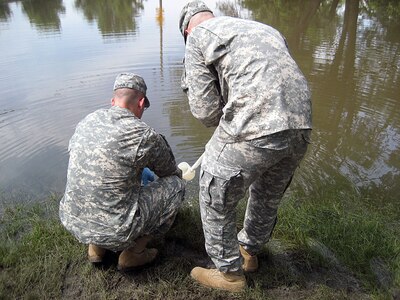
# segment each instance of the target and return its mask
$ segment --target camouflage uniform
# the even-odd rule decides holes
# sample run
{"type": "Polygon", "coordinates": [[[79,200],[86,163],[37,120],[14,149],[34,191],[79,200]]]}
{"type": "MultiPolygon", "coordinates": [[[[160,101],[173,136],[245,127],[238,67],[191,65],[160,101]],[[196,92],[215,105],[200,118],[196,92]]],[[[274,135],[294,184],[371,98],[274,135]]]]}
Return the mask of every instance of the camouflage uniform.
{"type": "Polygon", "coordinates": [[[103,248],[118,251],[134,245],[134,240],[139,236],[149,234],[165,233],[171,225],[178,209],[183,201],[184,189],[184,183],[178,176],[175,160],[171,150],[164,137],[156,132],[127,109],[114,106],[109,109],[101,109],[90,114],[79,123],[69,145],[70,156],[65,194],[61,201],[59,213],[63,225],[81,242],[87,244],[94,244],[103,248]],[[141,188],[141,176],[144,166],[152,169],[160,178],[141,188]]]}
{"type": "MultiPolygon", "coordinates": [[[[271,235],[276,219],[278,204],[295,171],[306,151],[311,129],[311,108],[310,93],[306,79],[290,55],[284,38],[276,29],[257,22],[228,17],[217,17],[205,21],[194,28],[187,38],[185,57],[185,70],[182,80],[182,87],[187,94],[192,114],[207,126],[217,126],[216,131],[206,147],[200,178],[200,202],[207,252],[221,272],[241,270],[241,261],[239,250],[239,242],[250,254],[256,254],[271,235]],[[249,196],[243,230],[236,237],[235,210],[237,204],[249,187],[249,196]]],[[[181,15],[181,31],[184,32],[184,25],[188,18],[181,15]]]]}

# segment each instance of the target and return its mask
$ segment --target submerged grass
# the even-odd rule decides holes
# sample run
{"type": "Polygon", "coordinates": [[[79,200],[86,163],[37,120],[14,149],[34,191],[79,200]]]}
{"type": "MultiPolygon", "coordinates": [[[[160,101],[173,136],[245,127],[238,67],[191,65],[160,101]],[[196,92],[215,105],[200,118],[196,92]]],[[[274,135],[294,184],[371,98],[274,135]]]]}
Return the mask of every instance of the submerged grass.
{"type": "MultiPolygon", "coordinates": [[[[154,264],[132,273],[121,273],[116,270],[117,254],[108,253],[106,264],[100,267],[93,267],[86,260],[86,246],[79,244],[60,224],[57,213],[59,197],[53,196],[41,203],[8,206],[4,208],[0,220],[0,299],[26,298],[33,299],[74,299],[85,298],[108,299],[303,299],[388,299],[399,297],[400,279],[400,236],[398,208],[375,206],[376,201],[355,192],[328,191],[324,188],[324,193],[312,198],[297,194],[285,198],[279,212],[279,219],[273,238],[260,255],[260,270],[256,273],[246,275],[249,287],[243,293],[233,294],[200,287],[190,279],[189,272],[195,266],[213,266],[204,251],[204,241],[198,207],[188,205],[182,208],[173,227],[164,240],[153,242],[161,254],[154,264]]],[[[238,208],[238,224],[239,230],[245,206],[243,201],[238,208]]]]}

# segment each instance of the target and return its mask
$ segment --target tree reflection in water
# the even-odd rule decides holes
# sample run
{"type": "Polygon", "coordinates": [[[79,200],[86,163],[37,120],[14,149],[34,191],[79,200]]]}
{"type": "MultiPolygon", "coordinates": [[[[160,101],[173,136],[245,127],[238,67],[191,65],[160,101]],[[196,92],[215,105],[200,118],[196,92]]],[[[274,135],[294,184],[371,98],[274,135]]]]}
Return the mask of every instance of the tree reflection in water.
{"type": "Polygon", "coordinates": [[[35,25],[39,31],[60,31],[61,25],[60,21],[59,14],[65,13],[65,8],[62,0],[26,0],[22,1],[22,10],[28,17],[31,23],[35,25]]]}
{"type": "Polygon", "coordinates": [[[31,24],[35,25],[39,31],[60,31],[61,25],[59,15],[65,12],[65,8],[62,0],[23,0],[22,3],[22,8],[23,12],[27,15],[29,19],[31,24]]]}
{"type": "Polygon", "coordinates": [[[91,22],[96,20],[100,31],[105,36],[120,36],[126,34],[131,34],[135,33],[137,24],[136,23],[135,18],[143,9],[143,0],[121,0],[117,1],[101,0],[92,1],[90,0],[76,0],[75,3],[76,8],[82,10],[87,20],[91,22]]]}
{"type": "Polygon", "coordinates": [[[0,2],[0,21],[8,21],[11,16],[11,12],[10,8],[8,4],[3,2],[0,2]]]}

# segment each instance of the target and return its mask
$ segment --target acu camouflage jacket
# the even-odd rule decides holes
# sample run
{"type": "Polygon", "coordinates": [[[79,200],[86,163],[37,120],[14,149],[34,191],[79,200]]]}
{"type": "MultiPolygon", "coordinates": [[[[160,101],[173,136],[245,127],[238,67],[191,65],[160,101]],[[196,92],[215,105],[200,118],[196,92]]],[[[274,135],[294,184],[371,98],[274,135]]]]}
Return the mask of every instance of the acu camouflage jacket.
{"type": "Polygon", "coordinates": [[[83,243],[92,243],[106,247],[116,248],[118,244],[131,239],[134,232],[137,219],[138,199],[141,186],[141,173],[144,167],[149,167],[160,177],[169,176],[177,171],[174,157],[170,148],[164,137],[156,132],[127,109],[114,106],[109,109],[101,109],[90,114],[79,123],[69,145],[70,157],[68,169],[66,190],[60,204],[60,218],[64,226],[83,243]]]}
{"type": "Polygon", "coordinates": [[[220,140],[230,142],[250,140],[288,129],[311,129],[311,106],[310,93],[306,79],[289,53],[284,37],[274,28],[258,22],[228,17],[216,17],[206,21],[195,27],[189,35],[187,40],[184,65],[185,69],[182,79],[182,88],[187,93],[192,114],[207,126],[217,126],[216,133],[220,140]]]}

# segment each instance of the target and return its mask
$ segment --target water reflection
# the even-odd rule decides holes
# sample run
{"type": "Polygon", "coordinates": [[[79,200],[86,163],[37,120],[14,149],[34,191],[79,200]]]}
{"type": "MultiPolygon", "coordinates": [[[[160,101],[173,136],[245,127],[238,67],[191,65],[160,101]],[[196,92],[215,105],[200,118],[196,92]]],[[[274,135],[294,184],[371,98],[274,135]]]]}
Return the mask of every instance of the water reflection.
{"type": "Polygon", "coordinates": [[[336,7],[339,1],[324,1],[320,0],[294,1],[283,0],[279,1],[266,0],[244,0],[242,5],[251,11],[255,20],[271,25],[279,29],[285,36],[288,40],[292,51],[301,50],[302,46],[300,43],[312,20],[316,24],[332,24],[331,28],[335,31],[336,23],[329,23],[329,19],[327,19],[327,15],[332,11],[336,16],[336,7]]]}
{"type": "Polygon", "coordinates": [[[241,18],[242,17],[240,11],[241,11],[240,7],[237,3],[226,0],[222,0],[217,2],[216,6],[220,12],[221,11],[223,14],[224,15],[233,17],[237,17],[241,18]]]}
{"type": "Polygon", "coordinates": [[[397,0],[371,0],[369,1],[362,1],[363,9],[370,17],[378,19],[380,23],[389,28],[393,26],[393,25],[398,27],[400,24],[400,2],[397,0]]]}
{"type": "Polygon", "coordinates": [[[322,1],[316,0],[304,1],[268,1],[246,0],[243,5],[253,11],[255,18],[278,28],[285,34],[295,57],[308,77],[313,88],[314,118],[315,129],[314,134],[315,145],[307,160],[311,167],[306,173],[314,169],[315,174],[319,174],[317,180],[337,177],[337,172],[358,186],[363,187],[374,185],[395,187],[400,173],[399,150],[400,133],[399,126],[399,97],[400,92],[399,71],[399,37],[391,36],[389,28],[394,24],[386,22],[386,28],[380,22],[364,22],[359,20],[368,19],[366,15],[374,7],[384,10],[381,1],[377,7],[375,1],[362,2],[354,1],[345,1],[344,5],[336,1],[322,1]],[[289,26],[290,19],[295,20],[296,26],[289,26]],[[331,158],[328,153],[334,154],[331,158]],[[334,23],[329,21],[336,19],[334,23]]]}
{"type": "Polygon", "coordinates": [[[123,35],[135,33],[137,24],[135,19],[143,9],[143,0],[121,0],[117,1],[101,0],[75,0],[75,7],[82,10],[87,20],[91,22],[96,21],[100,31],[105,37],[110,36],[114,37],[123,35]]]}
{"type": "Polygon", "coordinates": [[[9,3],[0,2],[0,21],[6,22],[11,16],[11,10],[8,4],[9,3]]]}
{"type": "Polygon", "coordinates": [[[159,0],[159,5],[156,9],[156,20],[159,27],[159,33],[160,53],[160,69],[161,75],[162,77],[164,72],[163,67],[163,36],[164,16],[164,12],[162,4],[162,0],[159,0]]]}
{"type": "MultiPolygon", "coordinates": [[[[183,40],[178,30],[179,11],[188,0],[167,1],[157,0],[138,1],[128,0],[111,1],[103,0],[30,0],[5,3],[0,0],[0,68],[7,71],[0,74],[0,191],[5,188],[34,190],[35,185],[44,190],[62,191],[66,174],[67,144],[76,124],[85,115],[100,107],[107,107],[112,82],[119,71],[133,70],[141,74],[148,84],[148,92],[153,104],[144,117],[145,121],[167,137],[179,161],[194,162],[202,152],[213,131],[206,128],[191,115],[187,101],[180,87],[183,52],[183,40]],[[43,31],[51,31],[58,34],[37,39],[43,31]],[[14,47],[7,46],[12,39],[14,47]]],[[[313,143],[302,167],[297,174],[295,187],[313,189],[324,184],[335,185],[344,181],[362,188],[378,187],[378,193],[388,192],[388,199],[399,193],[400,152],[400,2],[388,0],[353,1],[325,0],[222,0],[218,1],[204,0],[219,15],[229,15],[258,20],[277,28],[286,36],[292,54],[309,80],[313,95],[314,122],[313,143]]]]}
{"type": "MultiPolygon", "coordinates": [[[[344,10],[349,19],[357,19],[357,13],[361,12],[361,18],[370,20],[375,19],[384,26],[388,31],[388,35],[398,35],[400,27],[400,2],[396,0],[386,0],[382,1],[376,0],[366,1],[346,0],[348,1],[330,0],[316,0],[298,1],[282,0],[278,1],[272,0],[242,0],[242,6],[252,11],[254,19],[278,27],[291,42],[291,48],[299,46],[299,40],[303,37],[312,21],[313,29],[320,29],[322,27],[335,31],[337,25],[332,21],[342,15],[344,10]]],[[[310,34],[307,38],[313,38],[310,34]]]]}
{"type": "Polygon", "coordinates": [[[39,31],[60,31],[61,28],[59,15],[65,13],[65,8],[62,0],[25,0],[21,2],[23,11],[28,17],[31,23],[34,24],[39,31]]]}

